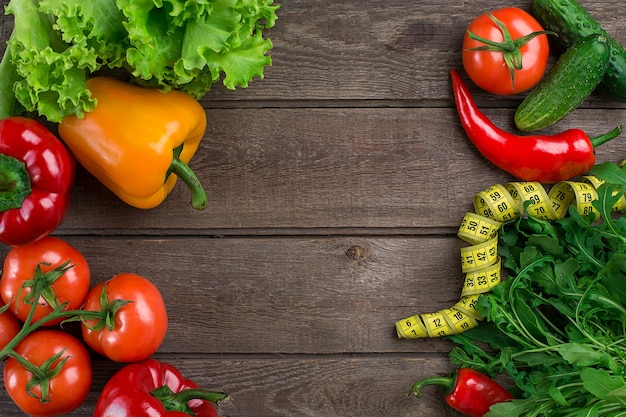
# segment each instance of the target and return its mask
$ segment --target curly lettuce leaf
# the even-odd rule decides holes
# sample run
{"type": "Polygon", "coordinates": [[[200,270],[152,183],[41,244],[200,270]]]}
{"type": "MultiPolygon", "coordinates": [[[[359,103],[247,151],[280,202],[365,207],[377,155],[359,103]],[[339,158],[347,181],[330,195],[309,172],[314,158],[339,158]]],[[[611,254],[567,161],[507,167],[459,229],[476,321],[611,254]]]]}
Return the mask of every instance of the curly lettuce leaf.
{"type": "Polygon", "coordinates": [[[110,67],[118,67],[122,64],[128,44],[127,32],[123,24],[124,15],[117,7],[115,0],[92,0],[88,1],[80,0],[41,0],[39,4],[39,11],[54,18],[53,28],[60,34],[64,42],[71,44],[83,44],[97,53],[99,64],[105,64],[110,67]]]}
{"type": "Polygon", "coordinates": [[[65,117],[75,114],[81,116],[86,112],[95,108],[96,103],[86,86],[86,82],[89,70],[95,68],[93,62],[97,59],[92,50],[87,50],[77,45],[73,45],[64,51],[58,52],[49,47],[39,50],[35,48],[27,48],[21,49],[19,44],[11,44],[11,49],[19,54],[19,61],[16,65],[17,72],[22,78],[14,83],[14,94],[27,112],[36,112],[53,122],[59,122],[65,117]]]}
{"type": "Polygon", "coordinates": [[[224,0],[202,1],[164,0],[161,7],[157,7],[157,1],[144,1],[118,0],[117,4],[127,18],[125,25],[132,45],[127,52],[127,60],[133,76],[141,80],[146,85],[157,86],[164,89],[175,88],[183,91],[196,98],[204,96],[213,84],[222,78],[226,88],[247,87],[250,80],[255,77],[263,78],[263,68],[272,63],[267,53],[272,47],[271,41],[262,37],[262,29],[275,26],[277,5],[272,5],[273,0],[224,0]]]}
{"type": "Polygon", "coordinates": [[[26,112],[35,112],[46,117],[49,121],[57,122],[70,115],[77,114],[81,115],[95,107],[95,102],[86,86],[87,75],[98,68],[98,59],[95,51],[84,44],[69,44],[64,42],[60,34],[53,29],[50,18],[38,10],[38,2],[31,0],[11,0],[6,9],[6,13],[14,15],[14,28],[7,45],[7,53],[12,63],[16,78],[10,90],[26,112]]]}
{"type": "Polygon", "coordinates": [[[223,84],[230,89],[238,87],[246,88],[249,81],[256,76],[264,78],[263,68],[272,64],[271,57],[266,54],[273,46],[270,40],[263,38],[261,31],[252,31],[248,24],[240,24],[230,32],[231,36],[223,36],[223,42],[216,44],[216,38],[211,35],[215,33],[225,35],[228,31],[221,25],[228,21],[214,18],[199,22],[193,22],[188,25],[181,60],[181,65],[177,66],[177,70],[183,73],[197,71],[209,71],[214,81],[218,80],[223,76],[223,84]],[[236,36],[246,32],[246,36],[236,36]]]}
{"type": "Polygon", "coordinates": [[[222,79],[226,88],[246,87],[254,77],[263,78],[263,68],[273,62],[267,52],[273,47],[271,41],[263,37],[263,30],[274,26],[279,5],[274,5],[271,0],[11,0],[5,12],[14,16],[15,25],[4,58],[0,64],[0,116],[8,116],[22,112],[36,113],[55,123],[70,115],[82,116],[97,105],[86,86],[86,80],[96,71],[104,67],[125,69],[134,83],[163,90],[178,89],[198,99],[209,91],[212,85],[222,79]]]}
{"type": "Polygon", "coordinates": [[[117,4],[126,16],[125,26],[127,30],[130,43],[126,56],[128,68],[131,72],[132,76],[142,80],[142,84],[152,86],[159,86],[163,89],[177,88],[177,80],[172,70],[175,63],[179,58],[184,36],[184,27],[172,24],[172,18],[165,8],[159,8],[151,1],[118,0],[117,4]]]}
{"type": "MultiPolygon", "coordinates": [[[[273,47],[272,42],[261,35],[263,30],[274,26],[277,18],[276,11],[280,6],[273,4],[273,0],[249,0],[245,1],[229,0],[218,0],[213,3],[214,8],[208,19],[198,19],[188,26],[181,58],[183,71],[207,70],[211,73],[212,79],[216,82],[223,74],[223,84],[230,89],[238,87],[248,88],[248,82],[255,77],[264,78],[263,67],[272,65],[271,57],[267,54],[273,47]]],[[[178,71],[182,70],[179,64],[178,71]]]]}

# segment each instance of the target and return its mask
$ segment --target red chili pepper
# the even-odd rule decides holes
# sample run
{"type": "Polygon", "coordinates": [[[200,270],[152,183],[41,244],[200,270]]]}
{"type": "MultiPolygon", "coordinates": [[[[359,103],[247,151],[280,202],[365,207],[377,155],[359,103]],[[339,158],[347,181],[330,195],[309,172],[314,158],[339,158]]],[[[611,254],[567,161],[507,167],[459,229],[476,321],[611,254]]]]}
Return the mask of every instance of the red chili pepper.
{"type": "Polygon", "coordinates": [[[622,130],[620,126],[603,135],[590,139],[586,133],[579,129],[570,129],[554,135],[538,135],[520,136],[504,131],[493,124],[477,107],[460,75],[454,70],[450,70],[456,106],[463,127],[472,142],[485,158],[504,171],[523,181],[536,181],[544,183],[553,183],[571,179],[589,171],[595,163],[594,148],[618,136],[622,130]]]}
{"type": "Polygon", "coordinates": [[[438,385],[444,387],[447,391],[445,398],[448,405],[452,408],[471,417],[481,417],[487,413],[492,405],[509,400],[515,399],[508,391],[492,379],[485,375],[477,371],[470,368],[460,368],[457,372],[455,377],[433,377],[424,379],[414,384],[410,392],[420,397],[422,388],[428,385],[438,385]]]}
{"type": "Polygon", "coordinates": [[[40,123],[32,119],[16,116],[0,120],[0,242],[14,246],[26,244],[48,235],[62,222],[69,207],[70,193],[74,181],[75,169],[75,160],[61,141],[40,123]]]}
{"type": "Polygon", "coordinates": [[[139,362],[131,363],[120,370],[107,382],[98,399],[93,417],[188,417],[189,415],[197,417],[217,417],[218,413],[214,404],[227,399],[227,394],[202,390],[193,382],[184,378],[176,368],[168,364],[150,358],[139,362]]]}

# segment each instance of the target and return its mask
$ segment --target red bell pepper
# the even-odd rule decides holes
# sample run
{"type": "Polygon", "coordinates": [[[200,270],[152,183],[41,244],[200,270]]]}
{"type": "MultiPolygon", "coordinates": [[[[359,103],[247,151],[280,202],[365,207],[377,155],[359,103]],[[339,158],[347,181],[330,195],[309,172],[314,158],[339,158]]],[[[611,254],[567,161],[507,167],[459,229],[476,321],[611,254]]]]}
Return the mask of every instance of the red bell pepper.
{"type": "Polygon", "coordinates": [[[187,417],[191,416],[200,417],[217,417],[218,413],[215,404],[228,398],[225,393],[206,391],[198,388],[197,384],[185,378],[175,367],[152,358],[129,364],[117,372],[106,384],[98,399],[93,417],[187,417]]]}
{"type": "Polygon", "coordinates": [[[8,245],[16,246],[26,244],[48,235],[62,222],[69,207],[70,193],[74,181],[75,171],[75,160],[63,143],[56,136],[40,123],[32,119],[16,116],[0,120],[0,241],[8,245]]]}
{"type": "Polygon", "coordinates": [[[447,391],[445,398],[448,405],[454,409],[471,417],[481,417],[487,413],[492,405],[515,398],[506,389],[488,376],[470,368],[460,368],[457,372],[455,377],[433,377],[424,379],[414,384],[411,390],[412,393],[419,397],[423,388],[428,385],[438,385],[444,387],[447,391]]]}

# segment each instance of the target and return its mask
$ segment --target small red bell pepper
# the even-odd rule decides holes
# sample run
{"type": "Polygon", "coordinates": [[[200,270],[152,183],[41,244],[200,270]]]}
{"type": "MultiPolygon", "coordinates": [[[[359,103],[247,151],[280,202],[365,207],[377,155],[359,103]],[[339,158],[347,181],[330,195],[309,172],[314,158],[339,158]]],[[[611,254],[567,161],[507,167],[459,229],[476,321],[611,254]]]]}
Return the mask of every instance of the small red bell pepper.
{"type": "Polygon", "coordinates": [[[621,134],[621,125],[600,137],[590,138],[582,129],[569,129],[554,135],[532,135],[522,136],[507,132],[497,127],[477,107],[459,73],[454,70],[450,70],[455,101],[461,123],[468,137],[485,158],[504,171],[523,181],[536,181],[544,183],[554,183],[571,179],[589,171],[595,164],[595,148],[621,134]]]}
{"type": "Polygon", "coordinates": [[[190,416],[199,417],[217,417],[218,413],[215,404],[228,398],[227,394],[199,389],[197,384],[185,378],[175,367],[152,358],[129,364],[122,368],[107,382],[98,399],[93,417],[186,417],[190,416]]]}
{"type": "Polygon", "coordinates": [[[492,405],[515,398],[506,389],[488,376],[470,368],[460,368],[457,372],[455,377],[436,377],[426,378],[414,384],[410,393],[414,394],[419,397],[421,396],[421,390],[428,385],[438,385],[444,387],[447,391],[445,398],[448,405],[452,408],[471,417],[481,417],[487,413],[492,405]]]}
{"type": "Polygon", "coordinates": [[[48,235],[62,222],[69,207],[70,193],[74,182],[75,170],[75,160],[63,143],[44,126],[35,120],[23,117],[15,116],[0,120],[0,241],[8,245],[15,246],[26,244],[48,235]]]}

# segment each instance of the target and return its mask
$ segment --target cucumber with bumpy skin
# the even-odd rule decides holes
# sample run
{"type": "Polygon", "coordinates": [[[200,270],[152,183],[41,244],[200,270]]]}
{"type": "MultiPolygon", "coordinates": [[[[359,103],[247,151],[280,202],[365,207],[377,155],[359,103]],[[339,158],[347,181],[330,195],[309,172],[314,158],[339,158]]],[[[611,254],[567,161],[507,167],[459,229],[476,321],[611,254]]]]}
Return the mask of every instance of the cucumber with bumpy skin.
{"type": "Polygon", "coordinates": [[[609,35],[581,4],[576,0],[534,0],[532,6],[532,12],[545,29],[557,33],[553,40],[564,49],[569,48],[576,42],[591,35],[600,35],[606,37],[611,50],[607,73],[597,89],[602,93],[622,101],[626,101],[626,51],[622,45],[609,35]]]}
{"type": "Polygon", "coordinates": [[[567,115],[582,103],[593,91],[605,75],[608,65],[610,50],[606,37],[596,35],[592,35],[575,43],[562,54],[554,65],[536,87],[526,97],[516,110],[514,121],[519,130],[530,132],[545,128],[554,124],[567,115]]]}

